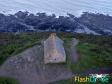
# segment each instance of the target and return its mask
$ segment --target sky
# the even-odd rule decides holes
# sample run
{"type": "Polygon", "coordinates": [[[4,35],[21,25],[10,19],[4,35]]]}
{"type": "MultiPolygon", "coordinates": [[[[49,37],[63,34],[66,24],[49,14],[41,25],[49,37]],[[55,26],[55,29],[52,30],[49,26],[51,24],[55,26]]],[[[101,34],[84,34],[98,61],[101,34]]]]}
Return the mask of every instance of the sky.
{"type": "Polygon", "coordinates": [[[83,12],[90,12],[103,13],[107,14],[112,15],[112,0],[0,0],[0,12],[7,13],[14,13],[21,10],[23,11],[27,11],[35,13],[40,12],[47,12],[45,13],[50,14],[55,13],[57,15],[67,15],[65,14],[70,13],[74,15],[78,16],[83,12]]]}

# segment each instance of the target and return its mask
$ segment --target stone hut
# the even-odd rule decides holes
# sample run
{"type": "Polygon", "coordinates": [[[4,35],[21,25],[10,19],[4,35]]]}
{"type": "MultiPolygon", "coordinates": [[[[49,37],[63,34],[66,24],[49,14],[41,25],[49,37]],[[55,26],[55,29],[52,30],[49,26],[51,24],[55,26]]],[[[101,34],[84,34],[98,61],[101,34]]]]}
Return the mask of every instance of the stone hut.
{"type": "Polygon", "coordinates": [[[63,44],[64,43],[60,38],[56,36],[56,33],[52,33],[46,41],[44,41],[44,62],[45,64],[50,63],[61,63],[66,62],[66,56],[63,44]]]}

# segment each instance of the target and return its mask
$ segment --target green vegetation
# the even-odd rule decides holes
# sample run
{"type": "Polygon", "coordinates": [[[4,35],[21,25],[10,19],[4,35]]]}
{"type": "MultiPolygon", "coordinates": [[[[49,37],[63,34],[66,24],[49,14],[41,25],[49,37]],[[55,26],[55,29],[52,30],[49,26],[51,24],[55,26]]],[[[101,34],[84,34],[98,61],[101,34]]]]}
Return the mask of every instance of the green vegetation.
{"type": "MultiPolygon", "coordinates": [[[[112,67],[112,37],[110,36],[96,36],[92,35],[78,34],[75,35],[71,34],[71,37],[69,34],[68,37],[64,37],[65,43],[65,47],[67,48],[71,48],[69,47],[70,45],[69,46],[72,37],[73,39],[74,37],[78,39],[79,39],[80,42],[79,43],[76,47],[77,50],[79,54],[79,61],[76,63],[72,63],[70,59],[68,57],[67,62],[67,64],[70,69],[75,73],[82,73],[88,70],[103,68],[107,68],[112,67]]],[[[70,54],[67,50],[67,56],[71,55],[70,54]]]]}
{"type": "Polygon", "coordinates": [[[19,53],[26,49],[31,47],[35,45],[39,45],[41,43],[40,40],[41,42],[40,37],[34,35],[28,34],[15,35],[9,34],[10,35],[5,34],[7,35],[0,35],[0,42],[1,40],[0,47],[0,65],[9,57],[19,53]]]}
{"type": "Polygon", "coordinates": [[[19,83],[16,79],[5,77],[0,77],[0,84],[19,84],[19,83]]]}
{"type": "Polygon", "coordinates": [[[77,48],[80,54],[80,60],[76,63],[75,64],[70,62],[70,60],[68,63],[73,72],[78,73],[79,72],[83,72],[90,69],[90,70],[93,69],[102,68],[111,67],[112,61],[112,56],[111,58],[112,52],[108,51],[107,51],[103,48],[101,47],[103,46],[94,45],[96,44],[84,43],[79,43],[77,46],[77,48]]]}
{"type": "MultiPolygon", "coordinates": [[[[0,33],[0,65],[4,63],[3,62],[9,58],[11,56],[13,56],[25,50],[26,49],[31,47],[35,45],[40,45],[42,40],[47,39],[50,33],[48,32],[44,33],[46,32],[43,32],[39,33],[23,33],[19,34],[15,35],[17,34],[7,33],[0,33]]],[[[67,37],[71,37],[71,35],[70,34],[66,34],[65,32],[65,34],[61,33],[59,33],[59,35],[61,38],[65,38],[67,35],[67,37]]]]}
{"type": "MultiPolygon", "coordinates": [[[[83,66],[87,68],[90,68],[88,67],[94,64],[95,66],[89,67],[92,68],[96,67],[96,65],[103,67],[101,66],[110,66],[109,60],[111,63],[112,61],[112,56],[111,58],[112,52],[112,37],[110,36],[98,36],[82,34],[76,34],[64,33],[60,32],[62,33],[58,33],[58,36],[62,38],[66,44],[65,46],[67,47],[71,46],[69,45],[72,38],[76,38],[80,40],[80,44],[76,46],[78,47],[77,48],[80,53],[80,62],[76,64],[78,65],[76,66],[80,65],[83,66]],[[92,62],[91,59],[96,59],[96,58],[98,59],[92,62]],[[82,65],[80,64],[84,61],[86,60],[88,60],[82,64],[84,65],[82,65]],[[86,66],[88,62],[89,63],[91,64],[87,66],[86,66]],[[103,64],[102,61],[105,61],[103,64]],[[101,62],[98,62],[99,61],[101,62]]],[[[50,33],[49,32],[45,33],[45,31],[43,35],[43,33],[22,33],[18,35],[13,34],[9,33],[1,33],[0,36],[0,64],[1,64],[9,57],[19,53],[28,48],[32,47],[34,45],[40,44],[41,42],[41,40],[48,38],[48,37],[50,33]]],[[[74,64],[72,65],[71,63],[71,67],[75,65],[74,64]]],[[[77,71],[78,69],[78,68],[77,66],[77,71]]],[[[83,70],[85,69],[80,69],[83,70]]],[[[74,69],[73,67],[72,69],[74,69]]],[[[69,56],[69,53],[68,54],[69,56]]],[[[70,65],[70,62],[69,63],[70,65]]]]}
{"type": "MultiPolygon", "coordinates": [[[[110,36],[99,36],[89,35],[81,34],[77,34],[63,33],[58,33],[58,36],[62,38],[63,39],[65,43],[65,47],[68,48],[70,47],[70,42],[72,38],[76,38],[80,41],[78,45],[76,46],[79,53],[80,58],[78,62],[76,63],[72,63],[68,58],[67,63],[68,67],[75,73],[82,73],[88,70],[89,69],[93,69],[107,67],[112,67],[112,37],[110,36]]],[[[19,53],[25,50],[26,49],[31,47],[35,45],[40,45],[42,40],[47,39],[50,33],[22,33],[18,35],[11,34],[7,33],[9,34],[2,33],[1,35],[0,33],[0,65],[4,63],[4,61],[10,57],[10,56],[14,56],[14,55],[19,53]]],[[[70,80],[63,80],[52,84],[73,84],[73,80],[69,79],[70,80]]],[[[15,83],[1,83],[1,81],[5,80],[5,78],[0,78],[0,83],[1,84],[17,84],[15,83]]],[[[67,53],[67,56],[69,56],[69,53],[67,53]]],[[[93,84],[91,83],[85,83],[88,84],[93,84]]],[[[78,83],[76,84],[80,84],[82,83],[78,83]]],[[[9,79],[8,79],[9,81],[11,80],[9,79]]],[[[99,83],[98,83],[96,84],[101,84],[99,83]]]]}
{"type": "MultiPolygon", "coordinates": [[[[76,63],[72,63],[68,57],[67,63],[68,67],[74,72],[72,73],[78,74],[83,73],[89,70],[93,70],[94,68],[94,70],[100,68],[108,68],[112,67],[112,37],[110,36],[98,36],[90,35],[80,34],[72,35],[72,33],[70,37],[70,34],[68,37],[64,37],[65,45],[66,48],[69,48],[69,44],[71,40],[71,38],[75,38],[74,37],[78,39],[79,39],[80,42],[79,43],[76,47],[79,53],[79,61],[76,63]]],[[[64,80],[58,81],[54,83],[50,83],[52,84],[75,84],[73,79],[68,79],[68,80],[64,80]]],[[[83,84],[109,84],[112,82],[112,78],[111,77],[109,83],[104,83],[100,82],[94,83],[83,83],[83,84]]],[[[67,56],[69,56],[69,52],[68,51],[67,56]]],[[[77,82],[76,84],[80,84],[82,84],[82,83],[79,83],[77,82]]]]}

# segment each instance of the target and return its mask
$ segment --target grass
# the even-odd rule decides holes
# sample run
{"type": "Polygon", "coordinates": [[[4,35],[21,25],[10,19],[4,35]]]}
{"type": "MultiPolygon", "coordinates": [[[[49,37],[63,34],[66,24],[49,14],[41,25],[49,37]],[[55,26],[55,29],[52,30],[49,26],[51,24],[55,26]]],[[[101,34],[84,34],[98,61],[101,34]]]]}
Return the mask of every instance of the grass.
{"type": "MultiPolygon", "coordinates": [[[[87,43],[83,43],[81,42],[76,46],[79,52],[80,52],[80,56],[81,56],[79,61],[76,63],[72,63],[68,58],[67,63],[68,67],[76,74],[78,74],[83,73],[83,72],[88,70],[89,69],[93,69],[107,67],[111,67],[111,63],[112,65],[111,61],[106,62],[107,59],[112,59],[111,55],[112,57],[111,47],[110,49],[108,48],[110,50],[106,50],[108,49],[103,47],[105,46],[100,46],[96,44],[87,43]]],[[[111,84],[112,82],[112,75],[109,79],[109,82],[105,83],[98,81],[96,83],[86,82],[87,83],[76,82],[72,79],[64,80],[62,80],[52,83],[49,84],[111,84]]]]}
{"type": "Polygon", "coordinates": [[[0,84],[19,84],[19,83],[16,79],[7,77],[0,77],[0,84]]]}
{"type": "MultiPolygon", "coordinates": [[[[3,39],[1,40],[6,40],[1,44],[0,45],[0,65],[2,65],[8,58],[17,54],[24,51],[26,49],[31,47],[35,45],[40,45],[41,42],[39,41],[41,41],[39,37],[34,35],[33,36],[31,35],[26,34],[23,34],[19,35],[12,35],[14,36],[10,35],[2,37],[3,39]],[[6,42],[6,44],[3,43],[6,42]]],[[[12,78],[4,77],[0,77],[0,84],[20,84],[17,82],[18,81],[12,78]]]]}
{"type": "Polygon", "coordinates": [[[1,47],[0,56],[0,63],[1,65],[4,61],[5,60],[14,52],[16,52],[14,51],[20,47],[20,45],[16,44],[10,44],[8,45],[4,45],[0,46],[1,47]]]}
{"type": "MultiPolygon", "coordinates": [[[[76,38],[80,40],[80,43],[76,46],[80,54],[80,60],[76,63],[75,64],[73,63],[68,59],[67,62],[68,67],[75,73],[80,73],[85,71],[89,69],[94,69],[104,67],[112,67],[112,37],[97,36],[87,35],[76,35],[65,33],[59,33],[58,36],[62,38],[64,40],[65,44],[64,44],[66,48],[68,48],[70,47],[70,43],[71,39],[75,37],[76,38]]],[[[25,50],[26,49],[31,47],[35,45],[40,45],[42,39],[44,39],[48,38],[49,34],[50,33],[28,33],[23,33],[19,35],[9,34],[0,34],[0,65],[1,65],[11,56],[13,56],[25,50]]],[[[67,79],[69,80],[62,80],[58,82],[52,84],[73,84],[73,80],[71,79],[67,79]]],[[[0,84],[17,84],[15,83],[4,83],[6,82],[1,83],[1,81],[7,81],[5,80],[12,81],[12,79],[8,78],[10,79],[0,77],[0,84]]],[[[84,83],[87,84],[93,84],[91,83],[84,83]]],[[[69,56],[69,53],[67,53],[67,56],[69,56]]],[[[76,83],[79,84],[83,84],[81,83],[76,83]]],[[[98,83],[96,84],[100,84],[102,83],[98,83]]]]}
{"type": "MultiPolygon", "coordinates": [[[[101,36],[97,37],[91,36],[93,37],[85,36],[85,39],[83,35],[81,36],[77,37],[80,41],[80,42],[76,47],[80,54],[80,58],[78,62],[76,63],[72,63],[68,58],[67,63],[68,67],[72,70],[73,73],[78,74],[84,73],[86,71],[93,69],[101,68],[105,67],[103,68],[108,67],[106,68],[112,67],[112,48],[111,43],[112,39],[109,37],[104,38],[104,37],[101,36]]],[[[89,83],[91,82],[86,83],[74,82],[74,80],[73,79],[63,80],[62,80],[52,83],[49,84],[111,84],[112,82],[112,76],[111,76],[108,83],[97,82],[95,83],[89,83]]],[[[69,48],[69,44],[68,44],[71,39],[67,38],[65,40],[66,43],[65,44],[66,49],[67,48],[69,48]]],[[[67,53],[67,56],[71,55],[69,54],[71,53],[67,53]]]]}
{"type": "MultiPolygon", "coordinates": [[[[0,44],[0,65],[4,63],[5,59],[6,60],[11,56],[13,56],[25,50],[26,49],[31,47],[35,45],[40,45],[41,43],[41,41],[39,37],[34,35],[33,36],[31,35],[26,34],[23,34],[19,35],[12,35],[14,36],[10,35],[6,37],[5,36],[1,38],[4,38],[5,38],[6,44],[2,43],[4,44],[0,44]]],[[[1,39],[3,40],[5,39],[1,39]]]]}
{"type": "Polygon", "coordinates": [[[111,54],[112,56],[112,52],[108,51],[107,51],[99,46],[94,44],[86,43],[80,43],[76,46],[80,54],[80,59],[77,63],[73,63],[70,61],[68,61],[68,65],[71,69],[72,71],[76,73],[80,73],[86,71],[90,69],[94,69],[101,68],[111,67],[111,65],[112,61],[110,60],[111,61],[107,60],[111,58],[112,60],[111,54]]]}

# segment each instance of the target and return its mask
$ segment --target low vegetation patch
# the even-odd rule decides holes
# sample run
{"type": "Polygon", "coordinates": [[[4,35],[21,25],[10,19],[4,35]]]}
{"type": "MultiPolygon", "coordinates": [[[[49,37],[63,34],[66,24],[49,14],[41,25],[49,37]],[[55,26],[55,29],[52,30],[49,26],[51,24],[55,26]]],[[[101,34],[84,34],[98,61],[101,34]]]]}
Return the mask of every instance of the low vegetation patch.
{"type": "MultiPolygon", "coordinates": [[[[69,43],[70,39],[70,38],[74,38],[74,37],[78,39],[80,41],[78,45],[76,47],[77,51],[78,49],[79,57],[79,61],[76,63],[72,63],[71,60],[67,59],[67,63],[69,68],[75,73],[79,73],[83,72],[82,73],[88,70],[103,68],[108,68],[112,67],[112,37],[110,36],[99,36],[89,35],[81,34],[77,34],[73,36],[74,35],[72,35],[66,38],[68,41],[67,40],[66,45],[70,46],[68,45],[70,42],[69,43]]],[[[69,56],[69,52],[68,51],[67,56],[69,56]]]]}
{"type": "MultiPolygon", "coordinates": [[[[70,42],[72,38],[77,38],[80,42],[76,47],[80,54],[80,58],[78,62],[76,63],[72,63],[68,58],[67,63],[68,67],[75,73],[80,73],[85,71],[89,69],[93,69],[107,67],[112,67],[112,37],[110,36],[97,36],[91,35],[79,34],[73,35],[75,34],[65,33],[58,33],[58,36],[63,39],[65,43],[65,47],[69,49],[70,47],[70,42]]],[[[14,55],[19,53],[25,50],[26,49],[31,47],[35,45],[40,45],[42,40],[45,39],[47,39],[50,33],[45,33],[45,32],[43,33],[23,33],[18,35],[10,34],[0,34],[0,65],[4,63],[10,56],[14,56],[14,55]]],[[[67,80],[63,80],[52,84],[73,84],[73,80],[69,79],[67,80]]],[[[6,82],[1,83],[1,79],[3,82],[3,80],[7,81],[6,80],[5,78],[0,78],[0,84],[17,84],[12,82],[4,83],[6,82]]],[[[69,56],[69,53],[67,53],[67,56],[69,56]]],[[[93,84],[91,83],[85,83],[88,84],[93,84]]],[[[76,83],[79,84],[83,84],[81,83],[76,83]]],[[[98,83],[96,84],[100,84],[102,83],[98,83]]]]}
{"type": "Polygon", "coordinates": [[[0,37],[0,41],[1,40],[4,42],[0,44],[0,65],[8,58],[11,56],[13,56],[25,50],[26,49],[31,47],[35,45],[40,45],[41,43],[40,37],[33,35],[28,34],[14,35],[11,34],[7,36],[0,37]]]}
{"type": "MultiPolygon", "coordinates": [[[[70,38],[74,38],[74,37],[78,39],[79,39],[80,42],[79,43],[76,47],[79,52],[80,58],[78,62],[76,63],[72,63],[68,58],[67,60],[67,64],[69,68],[74,72],[72,73],[78,73],[76,74],[84,73],[86,71],[91,70],[95,69],[94,70],[98,68],[111,68],[112,66],[112,37],[110,36],[101,36],[87,35],[81,34],[77,34],[74,36],[72,35],[71,37],[67,37],[65,40],[66,44],[64,45],[69,48],[69,45],[68,44],[70,40],[70,38]]],[[[74,83],[79,84],[83,84],[79,82],[76,83],[73,79],[70,79],[66,80],[61,80],[50,84],[76,84],[74,83]]],[[[96,82],[98,83],[82,83],[85,84],[110,84],[112,82],[112,78],[111,76],[108,83],[96,82]]],[[[67,53],[67,56],[69,56],[69,53],[67,53]]]]}
{"type": "Polygon", "coordinates": [[[80,54],[80,58],[78,62],[73,64],[74,63],[69,62],[69,65],[73,72],[77,73],[78,72],[83,72],[87,70],[90,70],[100,68],[104,68],[111,67],[112,60],[110,59],[112,59],[111,54],[112,56],[112,52],[108,51],[107,51],[103,48],[101,47],[103,46],[94,45],[96,44],[84,43],[79,43],[77,46],[77,50],[78,50],[80,54]]]}
{"type": "Polygon", "coordinates": [[[19,83],[16,79],[7,77],[0,77],[0,84],[19,84],[19,83]]]}

